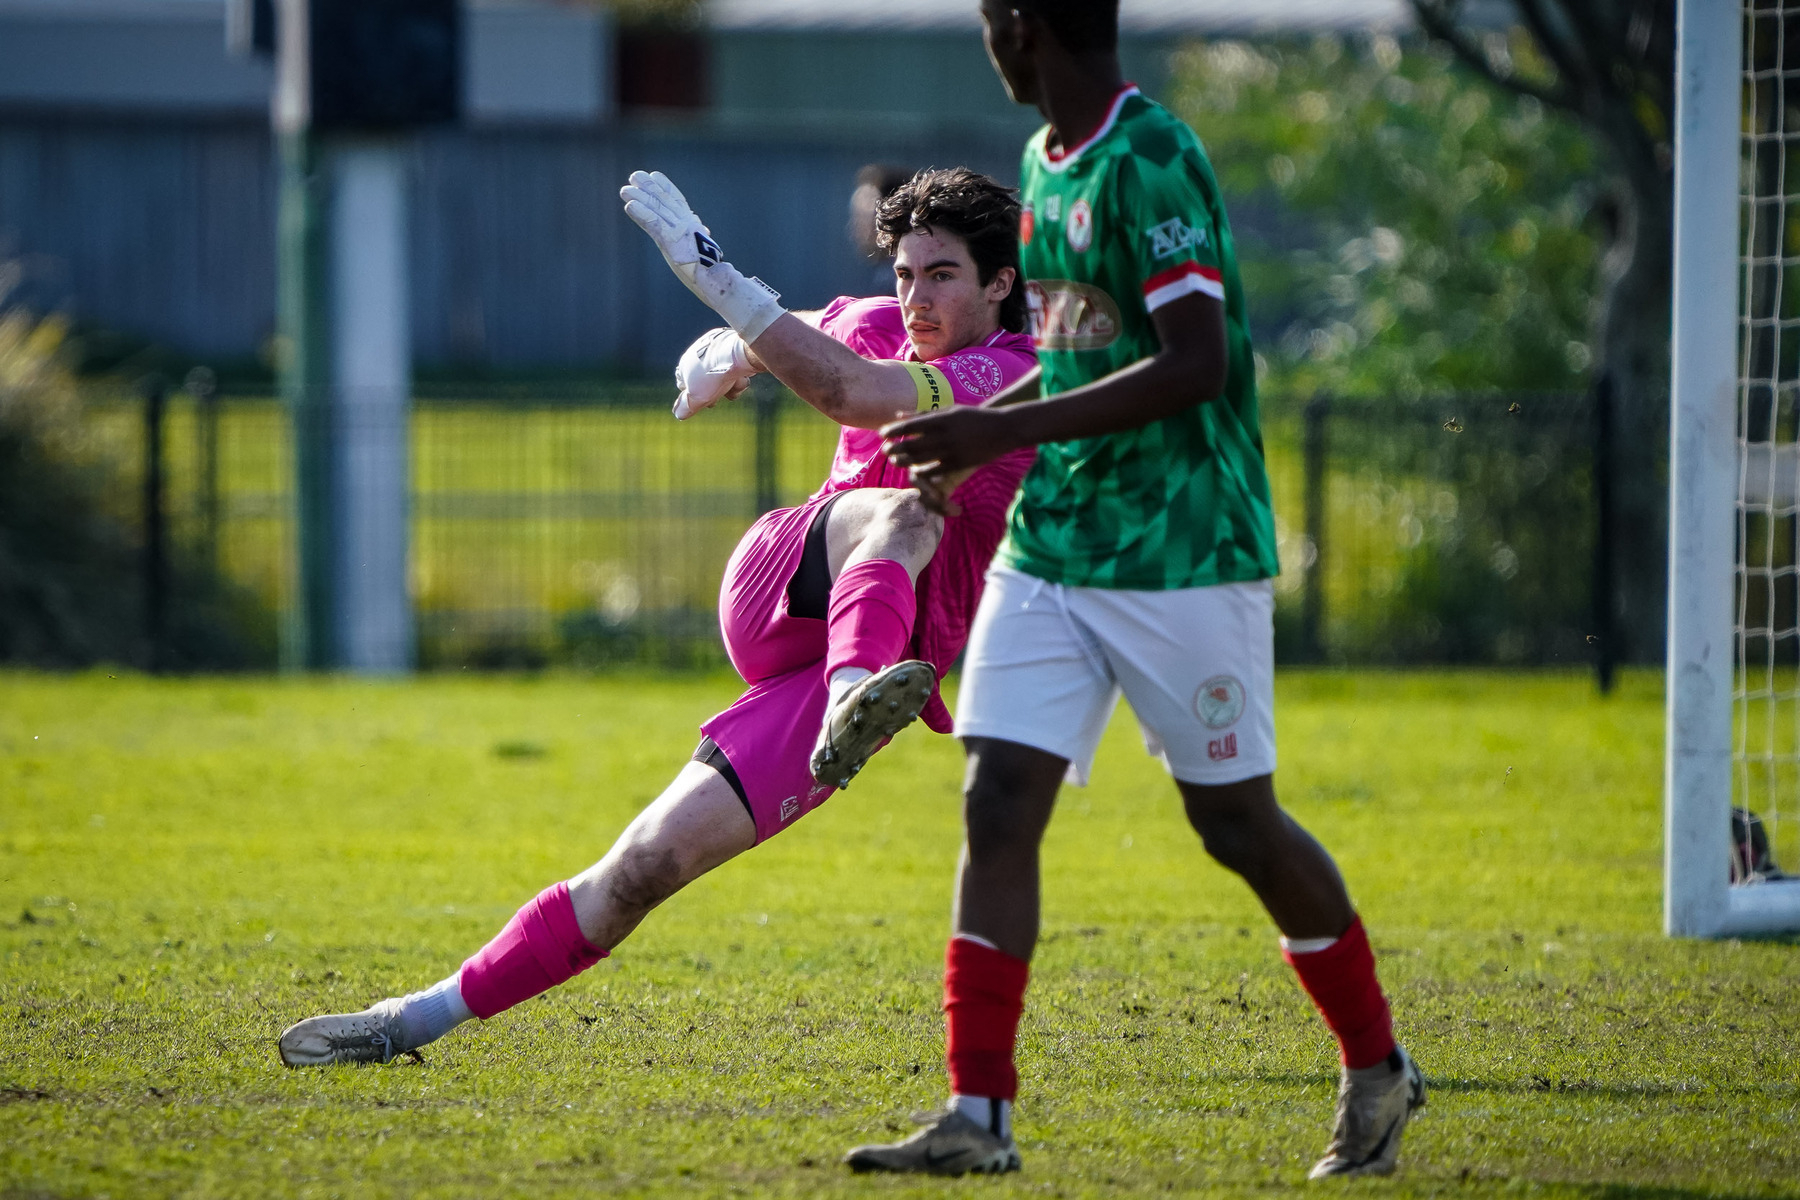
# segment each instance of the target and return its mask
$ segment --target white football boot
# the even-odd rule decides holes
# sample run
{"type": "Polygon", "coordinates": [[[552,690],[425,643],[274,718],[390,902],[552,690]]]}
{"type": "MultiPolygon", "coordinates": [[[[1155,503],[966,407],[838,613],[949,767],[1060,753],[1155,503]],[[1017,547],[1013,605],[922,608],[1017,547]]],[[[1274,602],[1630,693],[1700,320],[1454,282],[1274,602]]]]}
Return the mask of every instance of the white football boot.
{"type": "Polygon", "coordinates": [[[278,1045],[282,1062],[289,1067],[318,1066],[346,1063],[386,1063],[407,1050],[398,1013],[399,999],[386,999],[362,1012],[316,1016],[294,1024],[281,1034],[278,1045]]]}
{"type": "Polygon", "coordinates": [[[856,682],[827,710],[819,738],[810,760],[810,771],[815,783],[823,787],[845,788],[881,744],[916,719],[931,696],[936,679],[932,665],[919,660],[907,660],[882,669],[856,682]]]}
{"type": "Polygon", "coordinates": [[[1386,1175],[1394,1170],[1403,1129],[1414,1112],[1426,1104],[1426,1085],[1419,1068],[1404,1050],[1397,1048],[1387,1061],[1368,1068],[1342,1071],[1332,1138],[1324,1156],[1311,1169],[1308,1179],[1358,1175],[1386,1175]]]}
{"type": "Polygon", "coordinates": [[[912,1136],[897,1143],[863,1145],[850,1150],[842,1161],[858,1173],[877,1171],[955,1176],[967,1173],[998,1174],[1019,1171],[1022,1164],[1015,1142],[988,1130],[954,1109],[926,1118],[930,1123],[912,1136]]]}

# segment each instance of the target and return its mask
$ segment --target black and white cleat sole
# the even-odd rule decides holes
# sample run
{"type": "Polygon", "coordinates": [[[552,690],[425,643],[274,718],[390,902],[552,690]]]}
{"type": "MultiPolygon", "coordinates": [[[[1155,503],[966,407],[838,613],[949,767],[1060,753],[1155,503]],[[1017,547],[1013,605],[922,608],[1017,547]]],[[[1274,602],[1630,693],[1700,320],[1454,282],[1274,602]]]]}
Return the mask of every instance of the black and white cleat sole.
{"type": "Polygon", "coordinates": [[[931,695],[937,679],[931,664],[918,660],[907,660],[883,669],[858,682],[828,710],[818,744],[809,763],[814,782],[823,787],[845,788],[879,747],[918,717],[931,695]]]}

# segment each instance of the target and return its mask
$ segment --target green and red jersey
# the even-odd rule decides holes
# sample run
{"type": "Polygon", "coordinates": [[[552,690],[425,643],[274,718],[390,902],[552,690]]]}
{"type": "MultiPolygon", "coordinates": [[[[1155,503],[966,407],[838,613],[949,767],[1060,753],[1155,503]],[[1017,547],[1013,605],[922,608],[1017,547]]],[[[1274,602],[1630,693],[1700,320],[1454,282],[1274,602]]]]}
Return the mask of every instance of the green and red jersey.
{"type": "Polygon", "coordinates": [[[1120,93],[1103,125],[1085,142],[1058,154],[1047,148],[1047,126],[1026,147],[1022,172],[1021,254],[1045,396],[1095,381],[1159,352],[1151,311],[1193,292],[1216,298],[1225,306],[1228,361],[1223,393],[1216,399],[1130,431],[1042,446],[1013,506],[998,561],[1032,575],[1070,585],[1160,590],[1256,580],[1277,575],[1279,566],[1261,438],[1251,339],[1229,226],[1213,172],[1195,133],[1166,110],[1129,87],[1120,93]]]}

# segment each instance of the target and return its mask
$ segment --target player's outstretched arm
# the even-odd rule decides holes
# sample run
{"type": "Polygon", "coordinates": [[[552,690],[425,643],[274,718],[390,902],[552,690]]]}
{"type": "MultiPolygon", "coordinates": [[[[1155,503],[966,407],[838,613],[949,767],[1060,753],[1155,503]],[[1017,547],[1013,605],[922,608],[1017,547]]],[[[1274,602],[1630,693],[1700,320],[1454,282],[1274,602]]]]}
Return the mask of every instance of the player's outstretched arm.
{"type": "MultiPolygon", "coordinates": [[[[921,486],[990,461],[1013,450],[1047,442],[1068,441],[1134,429],[1218,397],[1224,387],[1227,358],[1224,306],[1218,300],[1197,293],[1163,304],[1150,315],[1162,346],[1158,353],[1092,383],[1045,399],[1012,402],[1012,388],[980,408],[965,406],[904,419],[883,428],[888,456],[897,464],[908,467],[921,486]]],[[[1023,391],[1031,377],[1014,386],[1023,391]]]]}
{"type": "Polygon", "coordinates": [[[673,414],[683,420],[723,399],[735,398],[754,374],[769,371],[813,407],[842,425],[874,430],[917,410],[918,384],[911,367],[898,361],[865,359],[814,326],[804,314],[790,313],[777,320],[751,348],[729,328],[710,330],[688,348],[675,371],[679,391],[673,414]]]}
{"type": "Polygon", "coordinates": [[[841,424],[873,430],[917,408],[917,390],[912,374],[903,363],[869,361],[781,308],[778,294],[754,277],[745,277],[731,264],[675,184],[659,172],[636,171],[620,193],[627,215],[653,239],[674,273],[700,299],[727,321],[739,341],[706,336],[685,354],[677,376],[687,400],[677,399],[676,416],[683,419],[732,391],[755,370],[768,369],[801,398],[841,424]],[[709,397],[712,388],[732,375],[729,385],[709,397]],[[689,375],[702,386],[690,387],[689,375]]]}
{"type": "Polygon", "coordinates": [[[771,372],[804,401],[843,426],[876,430],[918,409],[918,384],[909,366],[898,361],[865,359],[842,343],[789,313],[771,325],[750,347],[752,362],[771,372]]]}

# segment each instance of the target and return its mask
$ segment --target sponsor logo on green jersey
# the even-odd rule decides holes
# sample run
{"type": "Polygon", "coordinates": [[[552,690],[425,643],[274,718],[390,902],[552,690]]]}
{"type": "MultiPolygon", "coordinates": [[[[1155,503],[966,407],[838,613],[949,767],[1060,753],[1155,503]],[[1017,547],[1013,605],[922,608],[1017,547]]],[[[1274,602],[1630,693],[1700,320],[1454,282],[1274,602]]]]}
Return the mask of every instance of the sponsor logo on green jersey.
{"type": "Polygon", "coordinates": [[[1069,350],[1089,350],[1106,348],[1118,338],[1121,322],[1120,307],[1109,294],[1094,285],[1069,280],[1042,279],[1027,282],[1027,295],[1031,332],[1038,349],[1069,350]]]}

